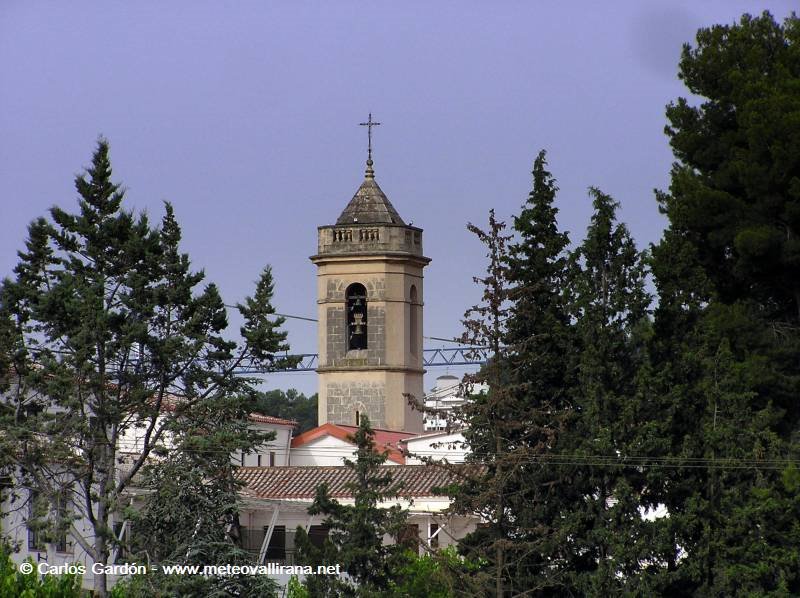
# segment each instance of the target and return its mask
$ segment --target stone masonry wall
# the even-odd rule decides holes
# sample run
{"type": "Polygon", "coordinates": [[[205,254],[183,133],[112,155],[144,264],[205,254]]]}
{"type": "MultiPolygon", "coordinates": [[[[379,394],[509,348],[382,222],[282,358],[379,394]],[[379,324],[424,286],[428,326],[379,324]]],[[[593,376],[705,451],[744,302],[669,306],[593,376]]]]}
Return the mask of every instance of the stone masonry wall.
{"type": "Polygon", "coordinates": [[[386,363],[386,316],[384,307],[370,306],[368,303],[367,310],[367,361],[368,365],[382,365],[386,363]]]}
{"type": "Polygon", "coordinates": [[[333,365],[344,357],[346,350],[347,335],[346,326],[346,313],[344,307],[328,307],[326,317],[326,341],[327,363],[320,365],[329,366],[333,365]]]}
{"type": "Polygon", "coordinates": [[[326,344],[327,362],[322,366],[335,367],[386,365],[386,322],[385,307],[370,305],[370,301],[385,300],[385,282],[383,278],[372,278],[362,282],[367,290],[367,351],[347,351],[348,335],[345,306],[345,292],[350,283],[339,279],[331,279],[327,281],[327,301],[341,301],[341,306],[327,306],[326,344]]]}
{"type": "Polygon", "coordinates": [[[386,426],[385,417],[385,388],[382,383],[374,382],[340,382],[340,383],[327,383],[327,421],[331,423],[350,425],[355,425],[355,411],[365,414],[369,417],[371,425],[376,428],[382,428],[386,426]]]}

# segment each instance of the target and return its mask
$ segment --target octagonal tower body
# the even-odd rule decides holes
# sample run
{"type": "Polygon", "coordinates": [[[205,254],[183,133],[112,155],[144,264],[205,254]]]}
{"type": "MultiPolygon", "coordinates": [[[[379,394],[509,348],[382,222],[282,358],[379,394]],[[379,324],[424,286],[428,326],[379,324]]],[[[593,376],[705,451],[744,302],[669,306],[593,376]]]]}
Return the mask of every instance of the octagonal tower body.
{"type": "Polygon", "coordinates": [[[362,415],[367,414],[373,428],[423,432],[423,416],[409,404],[407,394],[423,401],[423,269],[431,260],[423,256],[422,229],[405,224],[377,183],[369,159],[364,181],[335,224],[318,227],[318,252],[310,258],[317,267],[319,382],[319,424],[329,423],[357,425],[362,415]]]}

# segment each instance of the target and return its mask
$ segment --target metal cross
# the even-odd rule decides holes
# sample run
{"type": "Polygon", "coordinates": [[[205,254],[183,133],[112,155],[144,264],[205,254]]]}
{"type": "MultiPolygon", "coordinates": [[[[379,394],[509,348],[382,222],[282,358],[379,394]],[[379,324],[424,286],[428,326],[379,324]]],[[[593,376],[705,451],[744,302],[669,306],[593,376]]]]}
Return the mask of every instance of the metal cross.
{"type": "Polygon", "coordinates": [[[377,126],[382,123],[372,121],[372,116],[370,112],[369,117],[367,122],[358,123],[361,126],[368,126],[368,159],[371,160],[371,130],[373,126],[377,126]]]}

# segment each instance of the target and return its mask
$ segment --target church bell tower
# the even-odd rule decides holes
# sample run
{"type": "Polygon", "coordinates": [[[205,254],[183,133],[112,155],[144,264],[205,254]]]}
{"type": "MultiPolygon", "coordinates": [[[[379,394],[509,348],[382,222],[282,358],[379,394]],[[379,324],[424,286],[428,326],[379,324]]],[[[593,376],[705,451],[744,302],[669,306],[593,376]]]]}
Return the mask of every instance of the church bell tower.
{"type": "Polygon", "coordinates": [[[370,144],[364,181],[334,224],[318,227],[318,252],[310,258],[317,267],[319,382],[319,424],[329,423],[357,425],[361,415],[366,414],[374,428],[419,432],[423,431],[423,414],[410,406],[406,395],[413,395],[418,401],[423,401],[423,269],[431,260],[422,254],[422,229],[406,224],[376,182],[371,153],[371,127],[375,125],[369,117],[370,144]]]}

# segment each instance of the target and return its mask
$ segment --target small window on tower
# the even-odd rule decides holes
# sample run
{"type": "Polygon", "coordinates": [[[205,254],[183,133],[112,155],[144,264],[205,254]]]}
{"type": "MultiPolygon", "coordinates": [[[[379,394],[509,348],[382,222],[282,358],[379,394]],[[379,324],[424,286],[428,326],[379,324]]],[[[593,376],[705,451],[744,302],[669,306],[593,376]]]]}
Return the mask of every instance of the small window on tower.
{"type": "Polygon", "coordinates": [[[359,350],[367,348],[367,306],[366,289],[362,284],[354,283],[347,288],[346,297],[348,339],[347,350],[359,350]]]}

